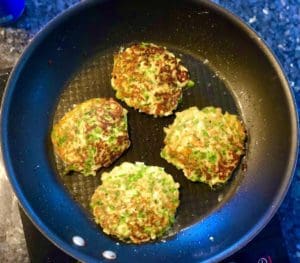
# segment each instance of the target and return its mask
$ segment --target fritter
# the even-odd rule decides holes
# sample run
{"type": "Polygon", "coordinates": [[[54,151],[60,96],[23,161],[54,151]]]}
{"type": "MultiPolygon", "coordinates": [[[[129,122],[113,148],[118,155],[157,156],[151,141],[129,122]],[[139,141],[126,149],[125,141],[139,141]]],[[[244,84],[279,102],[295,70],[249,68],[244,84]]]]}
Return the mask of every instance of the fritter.
{"type": "Polygon", "coordinates": [[[100,98],[95,98],[86,101],[74,107],[71,111],[67,112],[61,120],[53,126],[51,137],[55,152],[61,159],[65,163],[67,171],[77,171],[87,175],[95,175],[97,170],[102,167],[107,167],[123,153],[130,145],[127,127],[127,110],[122,107],[119,103],[112,99],[100,98]]]}
{"type": "Polygon", "coordinates": [[[183,170],[185,176],[190,180],[206,183],[212,187],[218,184],[225,183],[230,177],[232,173],[237,166],[241,157],[245,152],[246,131],[244,126],[237,116],[227,113],[223,114],[221,108],[207,107],[201,110],[196,107],[192,107],[181,112],[177,113],[174,122],[169,127],[164,129],[166,136],[164,140],[165,145],[161,152],[161,156],[170,163],[183,170]]]}
{"type": "Polygon", "coordinates": [[[143,43],[133,45],[125,49],[121,49],[119,53],[114,56],[114,63],[111,82],[112,86],[116,91],[116,98],[124,101],[127,105],[147,114],[158,116],[168,116],[176,109],[179,102],[182,98],[182,91],[185,86],[190,87],[195,84],[190,79],[188,70],[181,64],[181,60],[165,48],[151,43],[143,43]]]}
{"type": "Polygon", "coordinates": [[[179,204],[179,184],[174,182],[172,176],[166,173],[163,168],[154,166],[148,166],[140,162],[133,163],[124,162],[120,166],[116,167],[110,172],[106,172],[102,174],[102,183],[95,191],[91,200],[91,206],[96,223],[100,224],[105,234],[112,235],[125,242],[137,244],[155,239],[163,235],[170,227],[174,221],[176,210],[179,204]]]}

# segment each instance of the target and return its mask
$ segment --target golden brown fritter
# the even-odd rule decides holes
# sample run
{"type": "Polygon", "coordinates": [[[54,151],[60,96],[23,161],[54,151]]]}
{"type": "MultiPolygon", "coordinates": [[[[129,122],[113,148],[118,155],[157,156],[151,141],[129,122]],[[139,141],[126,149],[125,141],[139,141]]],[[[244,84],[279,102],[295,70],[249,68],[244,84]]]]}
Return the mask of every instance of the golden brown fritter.
{"type": "Polygon", "coordinates": [[[142,43],[133,45],[125,49],[121,49],[119,53],[115,55],[111,82],[112,86],[116,91],[116,98],[124,101],[127,105],[145,113],[156,116],[168,116],[176,109],[178,104],[182,97],[182,90],[185,86],[190,87],[195,84],[189,78],[189,72],[181,63],[180,59],[163,47],[150,43],[142,43]]]}
{"type": "Polygon", "coordinates": [[[51,137],[55,152],[62,160],[65,163],[67,170],[79,171],[85,175],[95,175],[97,169],[108,166],[122,154],[130,145],[127,128],[127,111],[118,103],[114,99],[99,98],[95,98],[84,102],[74,107],[71,111],[67,112],[61,120],[53,126],[51,137]]]}
{"type": "Polygon", "coordinates": [[[96,223],[100,224],[105,234],[112,235],[125,242],[138,244],[152,240],[163,235],[170,227],[174,221],[175,213],[179,203],[179,184],[174,182],[172,176],[166,173],[163,168],[152,166],[148,166],[141,162],[132,163],[124,162],[119,166],[114,168],[111,172],[102,174],[102,183],[95,191],[91,200],[91,206],[96,223]]]}
{"type": "Polygon", "coordinates": [[[197,181],[209,184],[211,187],[217,184],[221,184],[227,181],[238,164],[242,155],[244,155],[245,151],[246,130],[242,122],[234,115],[228,113],[222,114],[221,108],[207,107],[200,111],[197,107],[192,107],[181,112],[177,113],[174,122],[169,127],[165,129],[166,136],[164,140],[165,146],[160,155],[179,169],[183,170],[185,176],[192,181],[197,181]]]}

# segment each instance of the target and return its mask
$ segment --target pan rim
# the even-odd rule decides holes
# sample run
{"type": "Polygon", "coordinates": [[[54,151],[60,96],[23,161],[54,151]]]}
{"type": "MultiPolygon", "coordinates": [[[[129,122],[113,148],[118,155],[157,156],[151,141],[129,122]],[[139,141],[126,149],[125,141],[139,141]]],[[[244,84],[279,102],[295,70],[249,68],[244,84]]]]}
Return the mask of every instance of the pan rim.
{"type": "MultiPolygon", "coordinates": [[[[279,78],[288,102],[292,136],[291,139],[291,146],[289,156],[291,157],[286,167],[286,173],[290,176],[286,176],[277,195],[269,206],[269,208],[256,224],[240,239],[230,247],[209,259],[209,261],[219,261],[231,255],[243,247],[253,239],[264,227],[272,218],[286,195],[294,174],[297,162],[299,139],[298,130],[299,132],[299,121],[296,103],[293,91],[289,85],[283,69],[275,55],[268,46],[258,35],[254,30],[247,25],[238,17],[224,8],[216,4],[206,0],[197,0],[194,2],[202,3],[208,8],[223,16],[238,27],[253,40],[272,64],[279,78]]],[[[94,258],[90,257],[69,245],[44,224],[33,210],[23,194],[17,180],[12,176],[8,176],[15,173],[11,163],[8,148],[6,127],[8,122],[9,107],[13,91],[13,86],[15,86],[18,76],[34,50],[55,27],[63,22],[69,15],[73,15],[78,12],[83,8],[87,8],[92,5],[108,1],[106,0],[100,0],[98,1],[87,1],[78,3],[66,11],[60,14],[52,20],[39,32],[25,49],[10,75],[2,100],[0,127],[1,137],[1,160],[8,178],[17,197],[22,207],[26,214],[43,235],[63,251],[71,256],[83,261],[94,262],[94,258]]]]}
{"type": "Polygon", "coordinates": [[[245,246],[256,237],[271,220],[282,203],[288,191],[296,169],[299,151],[299,116],[294,92],[290,86],[287,77],[279,60],[268,44],[258,34],[253,28],[247,25],[244,21],[229,10],[207,0],[202,1],[219,13],[227,17],[232,22],[243,30],[248,36],[252,38],[258,46],[271,62],[276,71],[281,82],[289,103],[290,116],[292,121],[291,126],[292,133],[290,154],[293,158],[289,162],[287,166],[289,177],[284,180],[285,185],[281,185],[280,191],[269,208],[265,213],[265,214],[255,226],[241,239],[235,244],[231,246],[232,249],[229,248],[220,253],[216,259],[217,262],[226,258],[238,251],[245,246]]]}

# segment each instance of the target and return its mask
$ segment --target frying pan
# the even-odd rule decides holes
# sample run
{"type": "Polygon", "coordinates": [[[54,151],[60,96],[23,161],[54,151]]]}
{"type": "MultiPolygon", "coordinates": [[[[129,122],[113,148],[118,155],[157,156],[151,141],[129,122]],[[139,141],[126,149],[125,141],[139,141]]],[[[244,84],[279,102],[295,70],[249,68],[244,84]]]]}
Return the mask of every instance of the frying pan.
{"type": "Polygon", "coordinates": [[[11,74],[3,99],[1,121],[2,154],[8,176],[21,205],[39,230],[62,250],[81,261],[96,262],[106,261],[104,251],[114,252],[116,262],[185,262],[218,261],[237,251],[253,238],[269,221],[280,204],[288,188],[294,170],[297,153],[297,117],[294,100],[285,77],[277,61],[261,39],[238,19],[223,9],[207,1],[108,1],[94,0],[81,3],[54,19],[38,34],[25,51],[11,74]],[[222,187],[213,191],[207,185],[187,181],[182,173],[159,157],[164,135],[163,128],[174,121],[174,116],[163,118],[154,118],[129,109],[129,124],[132,147],[107,170],[124,161],[142,161],[150,165],[162,166],[180,183],[181,203],[177,213],[175,225],[162,239],[142,245],[124,244],[104,234],[98,226],[94,224],[88,206],[89,200],[94,190],[101,182],[101,174],[105,169],[99,170],[97,177],[87,177],[74,173],[63,177],[61,164],[54,156],[49,136],[52,126],[72,105],[93,97],[115,97],[110,85],[110,75],[114,54],[121,47],[140,41],[151,42],[165,46],[181,58],[190,71],[195,87],[184,92],[183,103],[178,107],[179,111],[195,105],[200,108],[210,105],[221,107],[225,111],[239,115],[247,127],[248,135],[246,155],[228,183],[222,187]],[[74,236],[82,237],[85,242],[82,247],[72,242],[74,236]]]}

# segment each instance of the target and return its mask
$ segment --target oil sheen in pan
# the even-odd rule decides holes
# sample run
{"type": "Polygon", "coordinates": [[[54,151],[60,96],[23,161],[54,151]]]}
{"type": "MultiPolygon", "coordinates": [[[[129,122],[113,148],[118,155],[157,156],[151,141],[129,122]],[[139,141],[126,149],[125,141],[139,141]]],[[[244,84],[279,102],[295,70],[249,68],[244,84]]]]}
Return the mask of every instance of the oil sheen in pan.
{"type": "MultiPolygon", "coordinates": [[[[96,187],[101,183],[100,176],[102,172],[110,170],[114,166],[126,161],[132,162],[141,161],[149,165],[154,165],[164,167],[167,172],[173,175],[175,181],[180,182],[180,205],[178,209],[175,223],[165,238],[174,235],[179,231],[199,221],[209,214],[215,211],[231,197],[235,192],[244,175],[240,165],[236,170],[228,183],[218,190],[212,191],[207,185],[200,183],[194,183],[186,179],[180,171],[160,157],[160,151],[163,146],[164,133],[162,129],[172,123],[174,119],[174,115],[162,118],[156,118],[140,113],[128,107],[122,101],[121,103],[129,112],[128,116],[129,132],[132,145],[111,167],[99,170],[96,177],[91,176],[87,177],[77,173],[73,173],[68,175],[63,175],[63,167],[59,160],[53,158],[53,164],[63,183],[70,193],[73,198],[83,206],[89,212],[89,201],[96,187]]],[[[86,62],[71,78],[60,97],[54,117],[54,122],[57,122],[72,106],[90,98],[97,97],[115,97],[115,92],[111,87],[110,81],[113,62],[113,54],[118,51],[119,46],[102,52],[86,62]]],[[[209,67],[207,61],[202,61],[192,55],[182,52],[175,48],[169,49],[182,59],[183,63],[189,70],[191,75],[191,79],[195,82],[195,87],[184,90],[183,101],[179,106],[177,111],[183,110],[192,106],[196,106],[201,109],[206,106],[217,106],[233,114],[239,114],[238,104],[227,86],[209,67]]]]}

